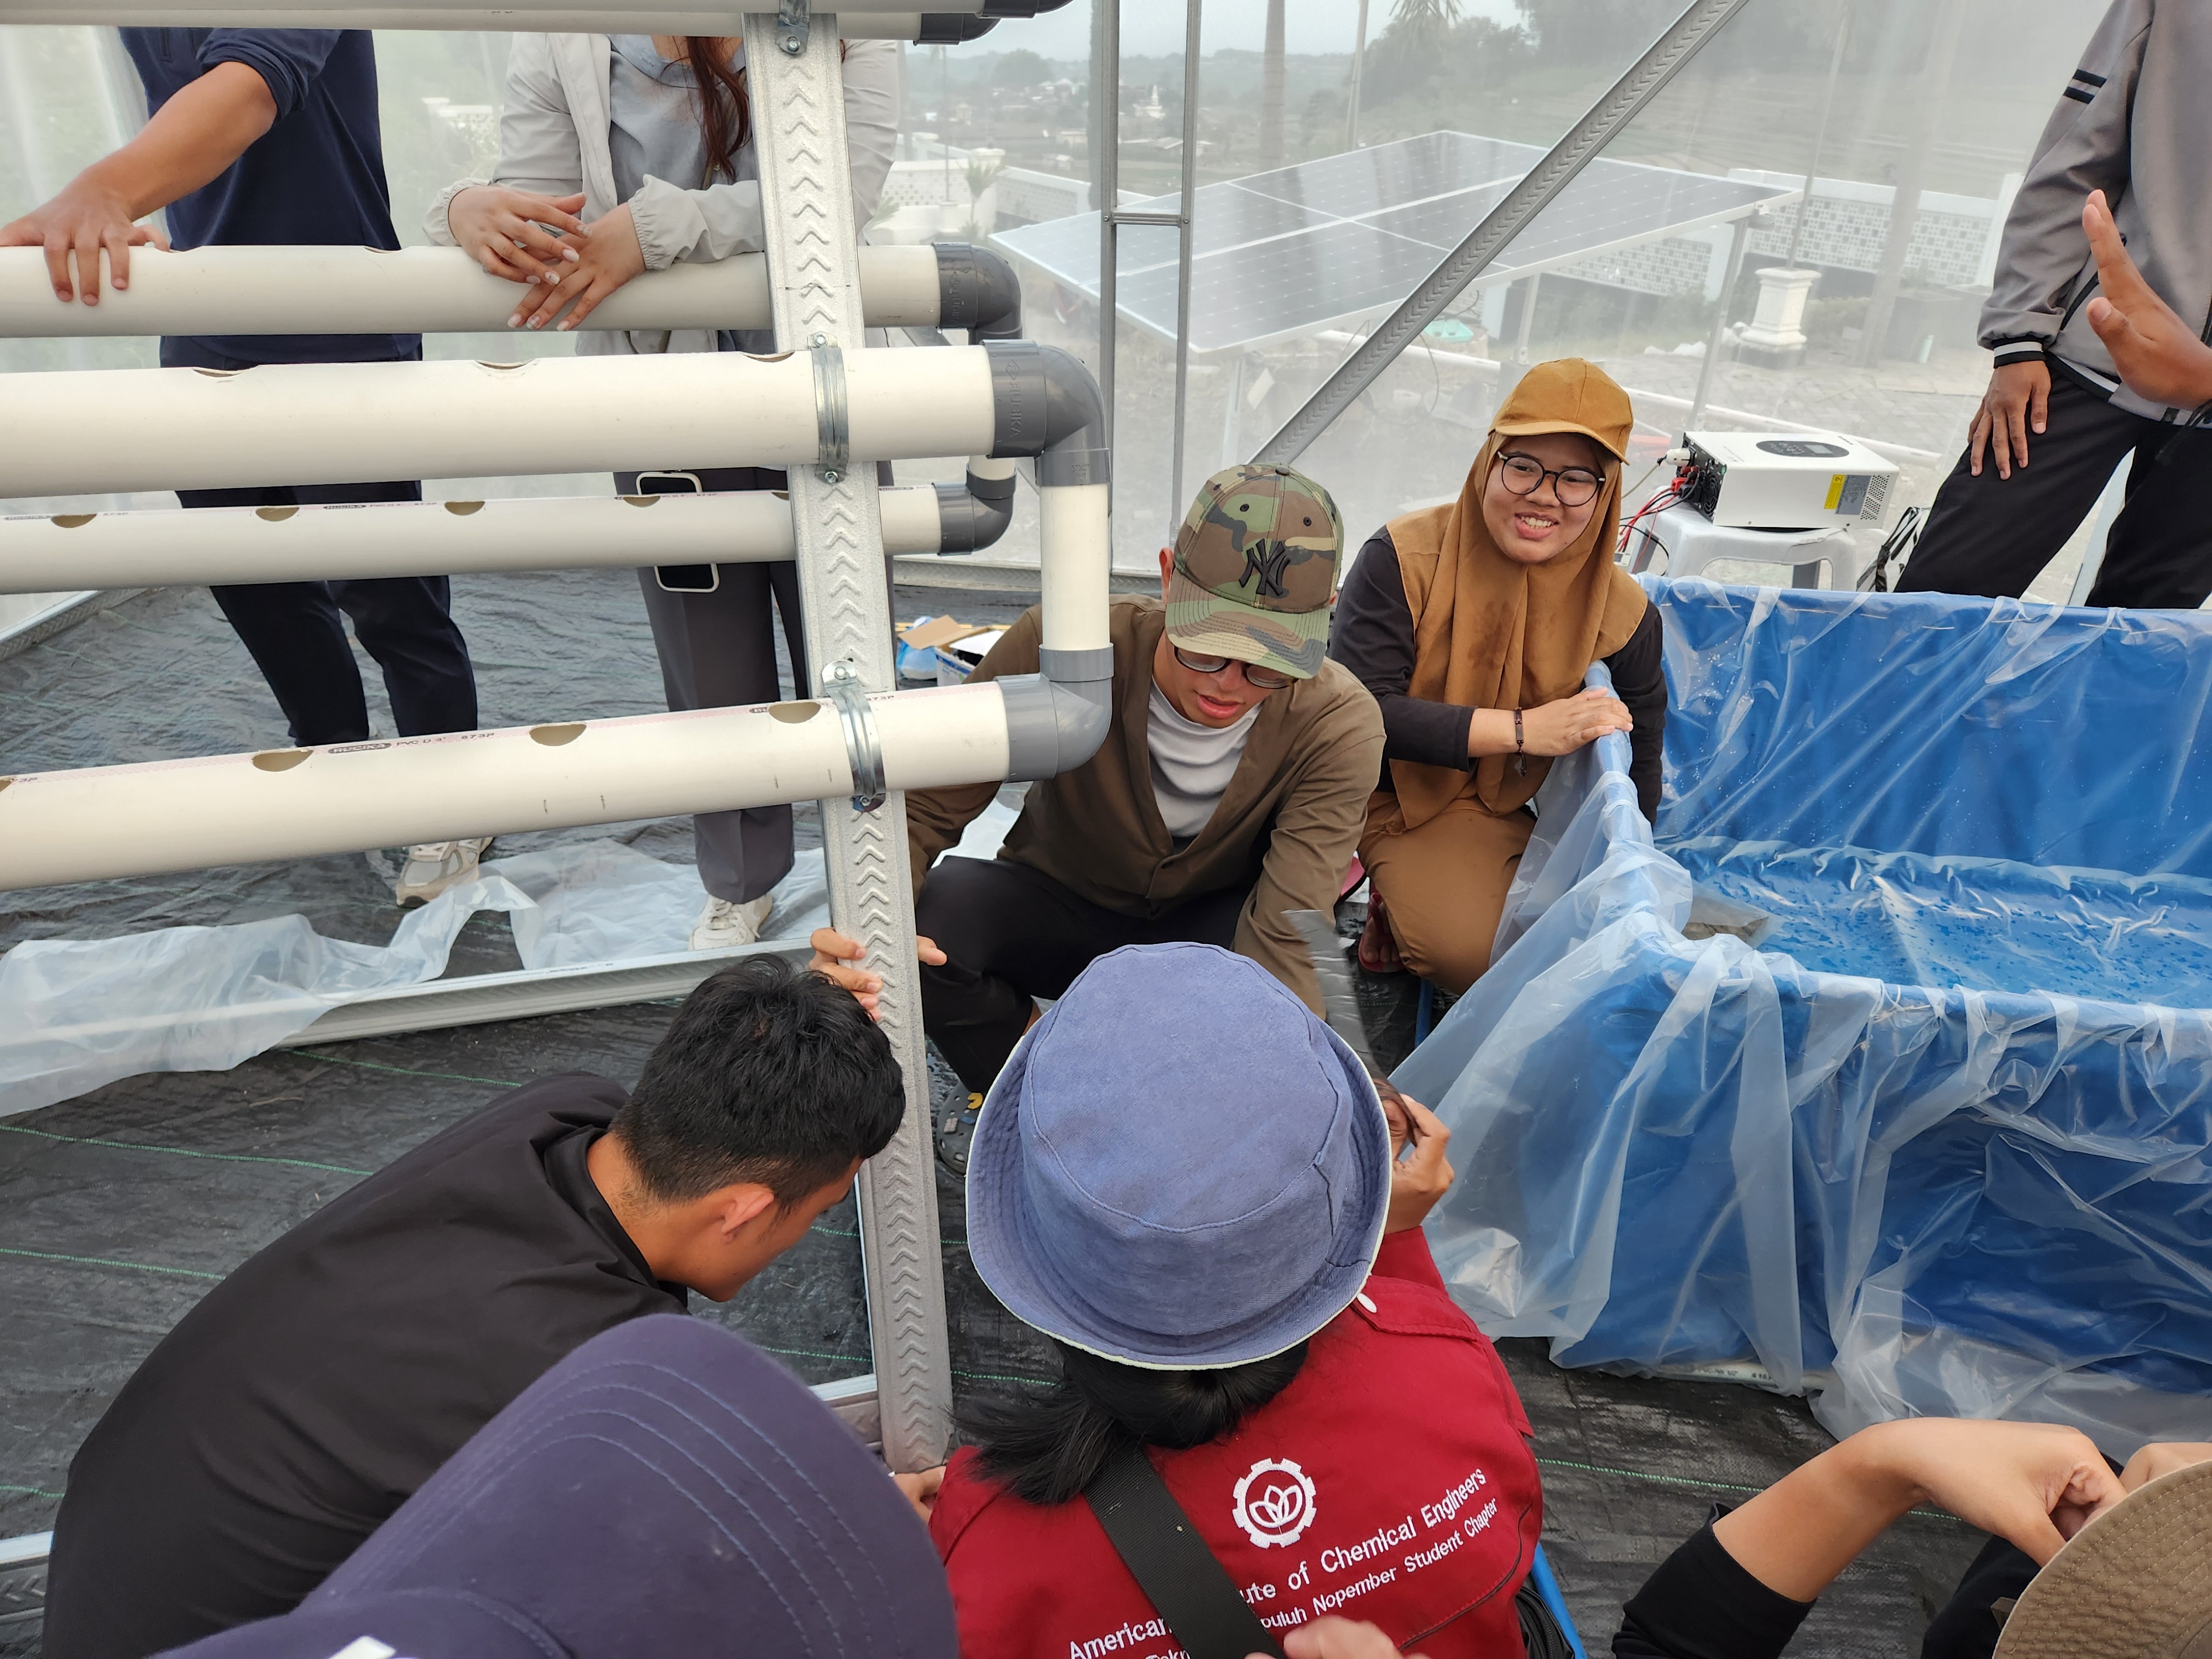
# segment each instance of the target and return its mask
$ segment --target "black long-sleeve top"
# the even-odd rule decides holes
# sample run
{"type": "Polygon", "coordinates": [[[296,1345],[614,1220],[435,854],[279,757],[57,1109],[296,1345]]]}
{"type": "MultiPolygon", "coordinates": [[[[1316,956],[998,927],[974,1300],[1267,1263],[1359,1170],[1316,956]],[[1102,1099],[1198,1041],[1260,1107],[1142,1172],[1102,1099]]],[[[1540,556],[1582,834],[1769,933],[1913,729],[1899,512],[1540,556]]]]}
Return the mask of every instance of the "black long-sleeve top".
{"type": "MultiPolygon", "coordinates": [[[[1624,1609],[1622,1625],[1612,1640],[1614,1659],[1777,1659],[1814,1605],[1794,1601],[1765,1586],[1733,1559],[1719,1542],[1710,1522],[1662,1563],[1624,1609]]],[[[1726,1508],[1716,1506],[1715,1520],[1726,1508]]]]}
{"type": "MultiPolygon", "coordinates": [[[[1716,1504],[1707,1526],[1676,1549],[1626,1605],[1611,1648],[1615,1659],[1779,1659],[1814,1604],[1793,1601],[1761,1583],[1726,1552],[1711,1527],[1731,1506],[1716,1504]]],[[[2000,1610],[2023,1594],[2038,1571],[2033,1559],[2002,1539],[1991,1538],[1925,1633],[1920,1659],[1990,1659],[2003,1626],[2000,1610]]]]}
{"type": "MultiPolygon", "coordinates": [[[[1416,655],[1414,626],[1393,539],[1386,526],[1369,539],[1344,582],[1332,623],[1329,654],[1359,678],[1381,707],[1387,741],[1381,787],[1389,787],[1388,763],[1391,758],[1471,770],[1468,744],[1473,708],[1408,695],[1416,655]]],[[[1616,691],[1632,715],[1631,776],[1645,817],[1655,821],[1662,793],[1662,756],[1668,698],[1662,665],[1663,633],[1658,609],[1650,605],[1627,642],[1604,660],[1616,691]]]]}

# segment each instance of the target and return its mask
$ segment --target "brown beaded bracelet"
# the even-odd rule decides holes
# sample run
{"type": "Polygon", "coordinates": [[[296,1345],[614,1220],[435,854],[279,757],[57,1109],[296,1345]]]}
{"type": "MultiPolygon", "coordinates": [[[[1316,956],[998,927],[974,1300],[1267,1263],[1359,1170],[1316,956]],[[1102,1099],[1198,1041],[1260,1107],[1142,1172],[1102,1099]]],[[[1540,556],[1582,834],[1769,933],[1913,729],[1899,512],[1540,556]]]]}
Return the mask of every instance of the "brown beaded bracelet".
{"type": "Polygon", "coordinates": [[[1524,736],[1522,711],[1516,708],[1512,711],[1516,741],[1516,753],[1524,753],[1524,736]]]}

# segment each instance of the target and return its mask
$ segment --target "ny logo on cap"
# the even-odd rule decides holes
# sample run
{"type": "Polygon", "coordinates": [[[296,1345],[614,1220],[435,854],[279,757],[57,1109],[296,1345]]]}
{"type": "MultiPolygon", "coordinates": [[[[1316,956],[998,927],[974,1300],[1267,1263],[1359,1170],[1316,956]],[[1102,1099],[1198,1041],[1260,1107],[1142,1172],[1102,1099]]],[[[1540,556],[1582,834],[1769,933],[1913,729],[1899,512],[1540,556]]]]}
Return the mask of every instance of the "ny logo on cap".
{"type": "Polygon", "coordinates": [[[1257,591],[1261,596],[1285,597],[1285,576],[1293,550],[1285,543],[1261,541],[1244,549],[1245,568],[1237,584],[1243,586],[1257,577],[1257,591]]]}

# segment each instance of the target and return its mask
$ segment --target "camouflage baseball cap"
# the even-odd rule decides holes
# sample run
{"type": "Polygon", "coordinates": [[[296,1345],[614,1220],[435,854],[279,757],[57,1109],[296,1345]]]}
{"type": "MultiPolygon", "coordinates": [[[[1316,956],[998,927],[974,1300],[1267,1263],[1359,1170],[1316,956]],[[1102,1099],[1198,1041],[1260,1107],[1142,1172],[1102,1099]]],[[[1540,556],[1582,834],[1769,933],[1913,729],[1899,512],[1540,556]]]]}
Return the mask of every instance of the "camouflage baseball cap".
{"type": "Polygon", "coordinates": [[[1322,665],[1343,537],[1340,516],[1326,489],[1290,467],[1241,464],[1217,472],[1200,487],[1176,538],[1166,598],[1168,635],[1175,644],[1198,653],[1232,657],[1297,678],[1312,678],[1322,665]]]}

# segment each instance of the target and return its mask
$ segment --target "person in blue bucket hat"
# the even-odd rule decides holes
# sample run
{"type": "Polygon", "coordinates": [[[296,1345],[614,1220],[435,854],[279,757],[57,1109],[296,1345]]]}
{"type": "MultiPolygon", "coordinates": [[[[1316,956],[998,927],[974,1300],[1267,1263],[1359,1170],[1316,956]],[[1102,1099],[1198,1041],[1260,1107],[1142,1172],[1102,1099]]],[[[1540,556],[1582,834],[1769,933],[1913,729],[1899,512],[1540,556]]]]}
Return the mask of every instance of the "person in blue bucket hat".
{"type": "Polygon", "coordinates": [[[956,1633],[944,1575],[908,1498],[873,1455],[797,1378],[740,1337],[703,1321],[665,1314],[633,1321],[584,1343],[489,1422],[295,1611],[172,1650],[171,1659],[611,1659],[618,1656],[805,1655],[810,1659],[957,1659],[956,1633]]]}
{"type": "Polygon", "coordinates": [[[1353,1052],[1259,964],[1210,945],[1176,944],[1122,948],[1096,960],[1023,1039],[984,1102],[971,1152],[967,1193],[970,1253],[980,1275],[1011,1312],[1054,1340],[1063,1368],[1057,1384],[969,1415],[973,1440],[947,1466],[930,1527],[951,1578],[963,1652],[1011,1659],[1109,1653],[1161,1659],[1185,1645],[1131,1570],[1095,1510],[1142,1455],[1260,1623],[1276,1636],[1328,1619],[1362,1620],[1433,1659],[1518,1653],[1517,1597],[1541,1530],[1541,1493],[1525,1415],[1495,1352],[1446,1293],[1419,1227],[1450,1180],[1443,1124],[1415,1102],[1382,1099],[1353,1052]]]}

